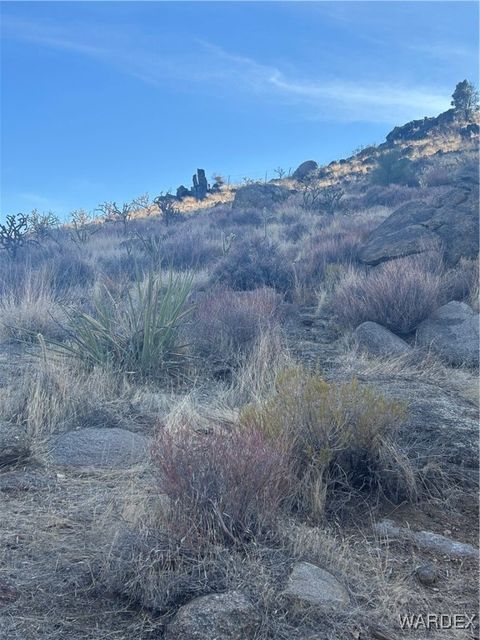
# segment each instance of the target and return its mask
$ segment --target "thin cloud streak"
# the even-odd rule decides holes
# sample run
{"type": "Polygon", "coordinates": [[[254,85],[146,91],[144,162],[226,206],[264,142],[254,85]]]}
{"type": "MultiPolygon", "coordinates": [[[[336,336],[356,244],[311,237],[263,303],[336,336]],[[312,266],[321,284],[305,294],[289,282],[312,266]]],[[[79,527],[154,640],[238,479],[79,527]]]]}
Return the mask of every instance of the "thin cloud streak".
{"type": "Polygon", "coordinates": [[[347,122],[357,121],[395,123],[400,121],[437,113],[449,107],[448,91],[427,87],[421,88],[380,83],[354,81],[348,78],[338,79],[293,79],[276,67],[263,64],[249,57],[229,52],[210,42],[195,40],[198,50],[195,55],[168,54],[151,49],[141,49],[123,33],[117,32],[110,38],[104,33],[101,45],[95,41],[95,34],[80,36],[67,30],[23,21],[9,20],[3,27],[7,35],[48,47],[91,57],[114,67],[123,73],[149,85],[158,87],[167,81],[174,81],[181,87],[201,84],[206,91],[208,85],[213,86],[218,94],[220,84],[223,91],[240,92],[261,96],[267,99],[295,105],[297,118],[347,122]],[[107,47],[102,44],[107,41],[118,44],[107,47]],[[199,68],[203,69],[202,74],[197,73],[199,68]]]}
{"type": "Polygon", "coordinates": [[[399,86],[382,83],[354,82],[347,80],[302,81],[289,79],[278,68],[262,65],[250,58],[230,54],[224,50],[209,43],[203,44],[220,58],[236,67],[235,79],[238,83],[238,72],[243,68],[243,79],[258,91],[265,91],[267,87],[276,90],[283,95],[303,99],[306,105],[320,109],[318,118],[330,119],[332,115],[341,120],[357,120],[395,122],[401,117],[420,117],[429,113],[437,113],[449,107],[448,93],[429,88],[421,89],[405,86],[399,86]]]}

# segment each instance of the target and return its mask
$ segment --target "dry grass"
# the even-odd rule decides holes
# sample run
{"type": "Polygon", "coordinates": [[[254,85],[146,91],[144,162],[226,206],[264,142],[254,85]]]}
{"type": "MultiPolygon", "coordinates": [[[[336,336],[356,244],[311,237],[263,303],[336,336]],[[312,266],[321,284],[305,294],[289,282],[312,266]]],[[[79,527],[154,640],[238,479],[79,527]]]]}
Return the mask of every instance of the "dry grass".
{"type": "Polygon", "coordinates": [[[436,255],[433,259],[433,265],[431,258],[420,255],[387,262],[367,272],[352,268],[335,290],[331,303],[331,308],[343,326],[354,327],[366,321],[374,321],[399,334],[407,334],[413,331],[420,322],[425,319],[441,304],[442,282],[441,273],[436,255]]]}
{"type": "MultiPolygon", "coordinates": [[[[183,200],[184,222],[168,226],[155,214],[129,221],[127,236],[120,225],[97,225],[96,233],[74,248],[66,229],[58,233],[57,242],[26,248],[15,264],[1,255],[0,340],[18,341],[0,345],[0,421],[19,429],[32,457],[21,465],[47,483],[34,489],[2,491],[0,580],[11,581],[19,592],[14,602],[2,604],[0,634],[8,638],[128,640],[160,637],[177,608],[197,595],[238,589],[255,602],[262,619],[257,640],[367,638],[375,624],[398,637],[398,612],[473,609],[475,576],[471,567],[430,556],[408,545],[372,536],[371,523],[384,513],[413,528],[451,529],[458,538],[473,541],[476,522],[463,472],[474,457],[470,436],[479,382],[468,370],[447,368],[431,355],[417,359],[375,359],[343,349],[327,312],[331,298],[343,295],[349,314],[375,310],[377,320],[408,331],[444,296],[474,301],[478,287],[477,264],[463,262],[446,274],[398,261],[389,281],[381,268],[366,274],[356,268],[356,253],[370,231],[400,202],[415,196],[430,199],[444,187],[368,192],[368,164],[356,157],[331,166],[319,185],[341,182],[346,191],[343,213],[328,219],[300,210],[297,193],[265,222],[257,210],[239,213],[230,210],[234,187],[201,201],[183,200]],[[20,341],[39,333],[55,339],[64,306],[91,315],[94,293],[105,286],[119,305],[124,304],[138,274],[153,270],[159,275],[172,264],[178,275],[194,266],[191,289],[199,308],[186,348],[196,351],[196,364],[187,380],[135,379],[121,368],[84,367],[48,351],[35,339],[27,347],[20,341]],[[56,469],[48,456],[52,441],[60,432],[86,427],[120,427],[150,436],[159,428],[155,459],[133,469],[114,471],[56,469]],[[349,608],[329,611],[294,605],[282,594],[293,562],[305,559],[329,570],[346,586],[352,598],[349,608]],[[437,590],[425,588],[413,578],[416,565],[427,560],[438,563],[442,577],[437,590]],[[314,305],[317,291],[323,300],[318,310],[301,308],[304,325],[293,312],[287,322],[277,307],[283,295],[300,304],[314,305]],[[307,374],[286,347],[285,332],[294,353],[329,363],[325,375],[307,374]],[[226,379],[208,376],[207,359],[234,362],[226,379]],[[211,287],[226,272],[242,291],[218,295],[211,287]],[[435,492],[423,493],[434,467],[441,469],[441,481],[435,476],[435,492]],[[266,283],[277,287],[277,293],[254,289],[266,283]],[[359,300],[359,280],[369,299],[359,300]],[[453,460],[460,442],[461,464],[453,460]],[[418,502],[407,504],[416,489],[418,502]],[[387,204],[372,206],[369,197],[387,204]]],[[[422,141],[414,144],[413,156],[435,150],[422,141]]],[[[1,472],[7,474],[23,474],[21,466],[1,472]]],[[[299,187],[290,179],[284,186],[299,187]]]]}
{"type": "Polygon", "coordinates": [[[0,340],[36,341],[38,333],[48,338],[60,339],[66,336],[61,324],[65,320],[66,316],[64,309],[55,293],[50,286],[45,272],[36,273],[29,271],[25,280],[16,287],[12,287],[4,293],[0,300],[0,340]]]}

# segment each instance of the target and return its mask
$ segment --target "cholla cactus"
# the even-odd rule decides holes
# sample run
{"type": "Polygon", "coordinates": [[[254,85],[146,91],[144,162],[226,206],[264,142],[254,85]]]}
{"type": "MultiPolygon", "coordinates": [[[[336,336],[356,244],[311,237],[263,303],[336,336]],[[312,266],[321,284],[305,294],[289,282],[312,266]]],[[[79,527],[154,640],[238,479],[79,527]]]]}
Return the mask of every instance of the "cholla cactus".
{"type": "Polygon", "coordinates": [[[51,236],[51,231],[59,226],[60,222],[59,218],[51,212],[45,213],[40,213],[35,208],[28,217],[28,230],[36,239],[41,240],[45,239],[51,236]]]}
{"type": "Polygon", "coordinates": [[[94,217],[86,211],[82,209],[71,211],[70,218],[72,230],[70,236],[73,242],[78,245],[85,245],[89,238],[101,228],[101,224],[94,224],[94,217]]]}
{"type": "Polygon", "coordinates": [[[8,251],[13,258],[17,256],[18,249],[25,245],[28,241],[28,215],[20,214],[21,213],[14,215],[6,215],[6,224],[0,224],[0,247],[8,251]]]}

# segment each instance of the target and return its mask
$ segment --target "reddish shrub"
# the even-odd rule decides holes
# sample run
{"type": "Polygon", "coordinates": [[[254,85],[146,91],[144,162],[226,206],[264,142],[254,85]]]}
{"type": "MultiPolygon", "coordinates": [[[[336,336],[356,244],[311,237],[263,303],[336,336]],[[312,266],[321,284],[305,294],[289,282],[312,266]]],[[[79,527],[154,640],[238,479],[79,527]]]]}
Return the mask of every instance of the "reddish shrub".
{"type": "Polygon", "coordinates": [[[269,442],[257,429],[236,429],[230,432],[218,431],[200,435],[187,426],[173,432],[163,428],[158,433],[153,453],[153,458],[160,476],[161,490],[172,500],[167,525],[175,536],[179,535],[200,549],[209,544],[230,544],[271,535],[281,504],[284,499],[289,477],[287,459],[278,444],[269,442]]]}

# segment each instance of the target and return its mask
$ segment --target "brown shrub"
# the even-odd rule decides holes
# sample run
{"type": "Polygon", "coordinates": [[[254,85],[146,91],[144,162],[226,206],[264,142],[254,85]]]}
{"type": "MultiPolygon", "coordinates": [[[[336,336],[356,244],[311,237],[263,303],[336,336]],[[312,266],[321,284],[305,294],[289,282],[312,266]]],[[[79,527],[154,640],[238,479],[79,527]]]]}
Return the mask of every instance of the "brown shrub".
{"type": "Polygon", "coordinates": [[[418,324],[432,313],[441,303],[442,282],[440,264],[435,256],[431,257],[422,255],[393,260],[368,271],[350,269],[335,290],[330,305],[342,326],[355,327],[366,321],[374,321],[399,334],[408,334],[414,330],[418,324]]]}
{"type": "Polygon", "coordinates": [[[48,283],[48,278],[44,271],[36,272],[30,270],[25,273],[23,280],[15,284],[9,290],[4,292],[0,299],[0,339],[11,339],[21,341],[36,341],[38,333],[48,338],[63,339],[66,334],[60,323],[66,319],[64,309],[48,283]]]}
{"type": "Polygon", "coordinates": [[[160,489],[170,498],[171,506],[165,525],[177,539],[188,539],[198,551],[211,544],[231,544],[271,535],[288,483],[288,471],[287,460],[279,445],[270,441],[258,430],[215,431],[208,434],[199,434],[187,426],[171,432],[164,428],[158,432],[153,452],[153,459],[159,474],[160,489]]]}
{"type": "Polygon", "coordinates": [[[222,366],[237,366],[249,354],[262,332],[275,324],[279,319],[281,298],[273,289],[264,288],[241,292],[236,292],[224,287],[218,287],[198,301],[188,331],[188,340],[194,354],[201,359],[202,366],[209,364],[215,367],[222,366]]]}
{"type": "Polygon", "coordinates": [[[250,290],[259,288],[264,286],[272,288],[287,295],[291,293],[294,282],[294,275],[292,265],[284,253],[276,244],[260,238],[254,238],[253,240],[235,243],[230,251],[217,265],[212,275],[213,282],[220,282],[236,290],[250,290]]]}

